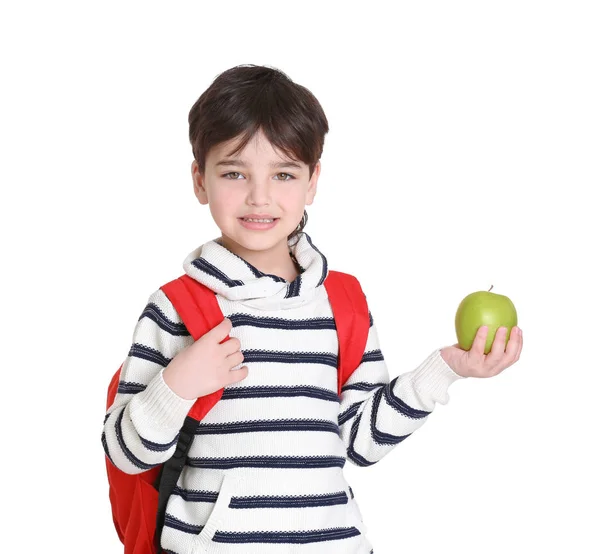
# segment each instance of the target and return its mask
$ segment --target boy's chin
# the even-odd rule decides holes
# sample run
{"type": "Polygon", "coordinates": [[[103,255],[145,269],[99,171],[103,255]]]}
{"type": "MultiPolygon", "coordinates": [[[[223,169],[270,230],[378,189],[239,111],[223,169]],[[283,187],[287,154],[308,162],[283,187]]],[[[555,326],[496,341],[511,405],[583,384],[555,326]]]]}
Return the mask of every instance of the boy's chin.
{"type": "Polygon", "coordinates": [[[221,230],[223,237],[226,242],[233,242],[249,250],[263,250],[271,248],[282,242],[287,244],[289,235],[294,230],[287,232],[276,226],[274,228],[266,230],[257,230],[247,229],[241,225],[235,232],[225,230],[221,230]]]}

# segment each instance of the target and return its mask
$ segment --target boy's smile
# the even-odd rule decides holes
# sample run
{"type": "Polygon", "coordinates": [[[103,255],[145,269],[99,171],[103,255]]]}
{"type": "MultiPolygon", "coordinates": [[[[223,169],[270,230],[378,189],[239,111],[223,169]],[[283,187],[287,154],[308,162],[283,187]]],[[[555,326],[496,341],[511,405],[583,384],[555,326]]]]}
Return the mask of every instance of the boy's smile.
{"type": "Polygon", "coordinates": [[[211,149],[206,156],[206,170],[203,176],[196,161],[192,163],[192,174],[195,194],[202,205],[209,204],[211,215],[222,233],[220,242],[228,249],[244,259],[262,272],[281,276],[287,280],[293,280],[298,273],[289,253],[288,236],[293,233],[302,219],[306,205],[312,204],[320,171],[320,161],[315,167],[313,174],[309,179],[309,166],[301,161],[291,159],[282,152],[275,149],[260,129],[236,157],[229,155],[239,143],[237,139],[222,143],[211,149]],[[272,222],[251,222],[246,219],[274,219],[272,222]]]}
{"type": "Polygon", "coordinates": [[[239,218],[243,226],[248,229],[255,230],[265,230],[270,229],[275,226],[279,219],[272,217],[268,214],[256,214],[252,213],[254,214],[249,214],[245,217],[239,218]]]}

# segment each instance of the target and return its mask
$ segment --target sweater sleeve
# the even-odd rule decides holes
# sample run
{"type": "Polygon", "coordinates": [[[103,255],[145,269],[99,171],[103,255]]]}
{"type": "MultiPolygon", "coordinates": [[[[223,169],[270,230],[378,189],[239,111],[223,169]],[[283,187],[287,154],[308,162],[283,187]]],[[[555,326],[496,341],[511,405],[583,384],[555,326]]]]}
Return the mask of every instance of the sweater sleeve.
{"type": "Polygon", "coordinates": [[[107,457],[117,467],[127,474],[137,474],[163,463],[173,455],[180,430],[187,414],[195,401],[181,398],[168,387],[163,379],[163,371],[176,354],[194,341],[171,303],[162,290],[158,289],[150,297],[134,329],[132,345],[122,366],[117,393],[105,416],[101,440],[107,457]]]}
{"type": "Polygon", "coordinates": [[[388,370],[380,346],[376,327],[369,311],[370,326],[364,354],[358,367],[343,386],[338,420],[342,438],[346,447],[348,459],[357,466],[369,466],[379,461],[396,446],[424,424],[437,403],[445,404],[449,401],[448,388],[455,380],[464,379],[449,367],[440,355],[440,349],[435,350],[413,370],[395,377],[390,383],[388,370]]]}

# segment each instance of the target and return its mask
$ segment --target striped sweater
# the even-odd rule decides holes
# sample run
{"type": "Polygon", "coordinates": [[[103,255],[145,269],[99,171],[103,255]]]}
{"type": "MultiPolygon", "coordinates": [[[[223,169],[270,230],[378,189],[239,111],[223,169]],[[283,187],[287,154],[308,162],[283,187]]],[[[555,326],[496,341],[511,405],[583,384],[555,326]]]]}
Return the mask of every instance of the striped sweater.
{"type": "MultiPolygon", "coordinates": [[[[324,282],[328,272],[327,260],[304,231],[291,247],[302,273],[291,283],[277,276],[263,273],[213,239],[192,251],[183,261],[184,272],[216,292],[221,312],[233,322],[231,334],[240,340],[244,361],[250,371],[246,379],[225,388],[223,396],[199,424],[178,484],[169,500],[161,542],[165,551],[180,554],[285,554],[370,554],[372,550],[356,499],[342,471],[346,460],[361,467],[374,464],[425,423],[436,403],[447,404],[449,385],[461,378],[443,361],[438,348],[413,370],[390,379],[371,313],[368,341],[360,364],[337,397],[337,333],[324,282]]],[[[194,401],[180,398],[165,383],[161,374],[172,358],[194,341],[167,297],[159,288],[150,296],[133,332],[133,342],[122,368],[118,392],[105,417],[101,443],[111,463],[133,475],[165,462],[174,452],[179,430],[194,401]]]]}

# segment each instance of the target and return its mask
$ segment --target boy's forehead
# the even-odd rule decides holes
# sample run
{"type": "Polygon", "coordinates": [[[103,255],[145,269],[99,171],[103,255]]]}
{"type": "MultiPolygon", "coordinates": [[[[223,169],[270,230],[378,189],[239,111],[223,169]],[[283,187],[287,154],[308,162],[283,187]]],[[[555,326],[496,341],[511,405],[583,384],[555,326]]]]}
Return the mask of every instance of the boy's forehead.
{"type": "Polygon", "coordinates": [[[266,163],[273,167],[281,167],[285,166],[296,167],[301,169],[305,164],[301,161],[288,156],[282,151],[278,149],[265,138],[257,140],[256,137],[249,141],[243,149],[235,151],[239,144],[239,139],[233,139],[215,146],[210,151],[207,157],[211,160],[212,164],[219,166],[224,165],[230,165],[251,166],[255,163],[266,163]]]}

